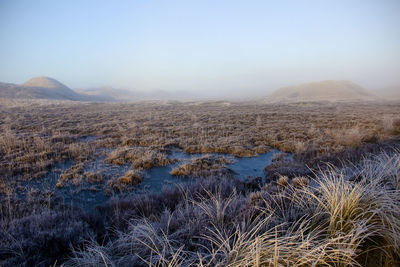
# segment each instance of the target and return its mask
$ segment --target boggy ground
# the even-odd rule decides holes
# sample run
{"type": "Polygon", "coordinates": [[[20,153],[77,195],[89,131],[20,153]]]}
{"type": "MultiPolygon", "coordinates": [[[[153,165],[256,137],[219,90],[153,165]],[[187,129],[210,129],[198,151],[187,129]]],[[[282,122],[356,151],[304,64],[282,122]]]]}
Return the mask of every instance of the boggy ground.
{"type": "MultiPolygon", "coordinates": [[[[392,151],[399,144],[395,139],[400,131],[400,103],[331,104],[305,103],[289,105],[258,105],[247,103],[210,102],[206,103],[146,103],[120,104],[57,102],[17,103],[10,105],[0,105],[0,191],[1,201],[0,264],[4,266],[25,265],[88,265],[200,265],[240,266],[267,265],[324,265],[391,264],[398,263],[399,221],[398,204],[398,151],[392,151]],[[140,183],[144,169],[173,163],[168,155],[172,148],[192,153],[206,153],[213,152],[238,156],[250,156],[268,151],[272,146],[293,155],[278,154],[271,165],[266,167],[267,185],[259,179],[251,181],[241,181],[225,174],[212,176],[189,187],[166,189],[163,192],[114,201],[90,214],[79,209],[70,207],[53,192],[28,191],[24,199],[16,198],[16,181],[40,179],[60,162],[74,162],[60,177],[58,186],[105,183],[107,190],[126,191],[140,183]],[[105,179],[101,172],[86,172],[84,167],[102,157],[112,165],[131,164],[122,175],[105,179]],[[338,166],[349,160],[358,165],[346,165],[328,174],[318,168],[322,162],[330,162],[338,166]],[[367,162],[361,158],[372,153],[381,155],[367,162]],[[372,258],[360,251],[376,252],[372,258]],[[347,171],[345,181],[340,174],[347,171]],[[380,154],[382,149],[392,154],[380,154]],[[362,228],[352,227],[361,224],[362,228]]],[[[188,167],[175,169],[178,175],[195,176],[204,171],[202,159],[188,167]]],[[[222,169],[224,162],[206,162],[210,170],[222,169]]]]}
{"type": "Polygon", "coordinates": [[[304,103],[288,105],[257,105],[252,103],[202,102],[185,103],[149,102],[128,104],[114,103],[33,102],[28,105],[24,102],[3,103],[0,107],[0,170],[1,176],[0,191],[9,190],[17,179],[21,180],[41,178],[59,162],[71,160],[78,165],[96,157],[107,156],[110,163],[115,164],[131,163],[134,170],[166,165],[170,163],[166,156],[169,148],[178,148],[190,153],[205,153],[214,152],[239,156],[252,156],[268,151],[272,146],[286,152],[293,152],[297,161],[304,162],[339,152],[348,147],[357,147],[364,143],[374,143],[400,134],[400,103],[343,103],[339,104],[319,103],[304,103]]]}
{"type": "MultiPolygon", "coordinates": [[[[400,262],[400,178],[400,140],[384,144],[374,144],[371,148],[349,149],[345,154],[353,154],[355,161],[339,166],[328,164],[315,171],[313,176],[290,178],[281,175],[278,180],[265,185],[231,178],[203,179],[189,186],[164,188],[162,192],[145,195],[132,195],[124,199],[115,199],[90,214],[78,209],[72,209],[53,196],[39,194],[22,200],[6,202],[1,211],[0,230],[0,265],[5,266],[138,266],[398,266],[400,262]]],[[[284,157],[275,159],[284,162],[284,157]]]]}

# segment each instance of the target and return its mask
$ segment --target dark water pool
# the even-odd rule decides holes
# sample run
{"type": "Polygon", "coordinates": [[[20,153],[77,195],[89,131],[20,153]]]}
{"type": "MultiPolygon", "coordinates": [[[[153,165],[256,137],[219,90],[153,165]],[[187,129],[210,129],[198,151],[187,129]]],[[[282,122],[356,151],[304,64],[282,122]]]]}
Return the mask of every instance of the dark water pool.
{"type": "MultiPolygon", "coordinates": [[[[110,179],[121,176],[130,169],[130,164],[127,164],[118,166],[106,163],[104,156],[85,163],[85,172],[101,172],[105,175],[105,179],[102,183],[96,184],[92,184],[85,182],[77,186],[66,186],[61,188],[55,187],[58,179],[62,172],[71,167],[75,162],[69,161],[57,164],[54,169],[42,178],[31,180],[20,185],[27,190],[32,190],[50,191],[63,198],[66,203],[78,206],[88,210],[94,209],[97,205],[105,203],[108,199],[114,195],[122,197],[131,194],[140,194],[152,192],[158,192],[162,190],[163,186],[174,185],[185,183],[191,183],[201,178],[175,177],[169,173],[172,169],[184,163],[190,162],[192,159],[204,156],[204,154],[188,154],[181,151],[171,151],[168,157],[178,160],[176,163],[163,167],[155,167],[144,171],[144,176],[141,183],[131,192],[120,194],[113,193],[106,195],[104,189],[105,182],[110,179]]],[[[230,163],[225,166],[234,171],[236,177],[240,179],[245,179],[249,177],[264,177],[264,169],[271,161],[274,155],[280,151],[275,149],[267,153],[252,157],[240,158],[229,155],[210,153],[205,154],[214,157],[219,157],[223,156],[229,159],[230,163]]]]}
{"type": "Polygon", "coordinates": [[[235,158],[233,163],[226,165],[235,172],[236,172],[239,178],[243,179],[249,177],[262,177],[264,180],[264,168],[271,163],[272,157],[277,153],[281,151],[277,150],[272,150],[270,152],[258,155],[257,157],[235,158]]]}

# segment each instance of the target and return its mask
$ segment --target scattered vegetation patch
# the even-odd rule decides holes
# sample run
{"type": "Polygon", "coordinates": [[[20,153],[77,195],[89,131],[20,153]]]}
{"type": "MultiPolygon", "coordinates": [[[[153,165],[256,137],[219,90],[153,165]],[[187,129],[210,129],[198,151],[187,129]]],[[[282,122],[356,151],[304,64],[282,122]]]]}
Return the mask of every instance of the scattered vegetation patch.
{"type": "Polygon", "coordinates": [[[173,159],[169,159],[166,153],[159,151],[161,150],[142,147],[123,147],[115,150],[108,155],[107,162],[112,164],[121,165],[129,163],[132,163],[132,168],[138,169],[139,168],[147,169],[158,166],[165,166],[175,162],[173,159]]]}
{"type": "Polygon", "coordinates": [[[104,179],[104,175],[100,172],[85,172],[84,175],[89,182],[92,183],[98,183],[103,181],[104,179]]]}
{"type": "Polygon", "coordinates": [[[171,170],[170,174],[175,176],[198,177],[218,177],[223,175],[227,176],[232,175],[233,171],[226,167],[226,164],[230,163],[230,160],[224,157],[214,157],[210,155],[206,155],[199,158],[194,158],[190,163],[186,163],[179,166],[171,170]]]}
{"type": "Polygon", "coordinates": [[[66,170],[60,175],[56,185],[58,187],[63,187],[66,183],[70,182],[74,185],[76,186],[81,184],[84,178],[84,163],[77,163],[66,170]]]}
{"type": "Polygon", "coordinates": [[[116,179],[112,179],[107,181],[107,186],[106,193],[108,193],[109,194],[111,189],[112,189],[118,192],[122,192],[129,191],[133,190],[134,186],[138,184],[142,181],[143,173],[141,170],[138,170],[134,169],[136,170],[131,170],[127,171],[124,175],[116,179]]]}
{"type": "Polygon", "coordinates": [[[300,161],[295,160],[287,153],[276,153],[272,159],[270,164],[264,168],[265,173],[267,182],[275,181],[283,177],[292,178],[300,176],[305,176],[312,175],[311,171],[305,164],[300,161]]]}

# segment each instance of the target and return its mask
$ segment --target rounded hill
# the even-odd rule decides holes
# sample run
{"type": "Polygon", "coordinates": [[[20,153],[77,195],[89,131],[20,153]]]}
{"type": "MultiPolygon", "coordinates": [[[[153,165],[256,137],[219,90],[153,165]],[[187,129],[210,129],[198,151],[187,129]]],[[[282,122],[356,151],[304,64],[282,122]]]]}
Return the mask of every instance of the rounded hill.
{"type": "Polygon", "coordinates": [[[277,90],[272,94],[265,98],[265,102],[293,102],[326,101],[334,102],[339,101],[369,101],[378,99],[374,95],[360,86],[350,81],[345,81],[329,80],[327,81],[315,82],[302,84],[294,86],[284,87],[277,90]]]}
{"type": "Polygon", "coordinates": [[[52,78],[43,76],[39,76],[37,77],[32,78],[26,82],[22,84],[23,86],[32,87],[38,87],[52,89],[67,89],[72,90],[60,82],[52,78]]]}

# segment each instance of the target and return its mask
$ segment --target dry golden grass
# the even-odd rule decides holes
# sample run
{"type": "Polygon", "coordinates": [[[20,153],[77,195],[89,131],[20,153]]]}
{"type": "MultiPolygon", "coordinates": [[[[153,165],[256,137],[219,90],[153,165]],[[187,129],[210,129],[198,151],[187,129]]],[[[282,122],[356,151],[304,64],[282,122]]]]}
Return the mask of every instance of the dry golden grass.
{"type": "Polygon", "coordinates": [[[108,155],[107,162],[112,164],[121,165],[129,163],[132,163],[132,168],[140,168],[147,169],[158,166],[165,166],[175,162],[173,160],[168,158],[166,154],[157,149],[149,147],[131,147],[125,146],[117,149],[112,152],[108,155]]]}
{"type": "Polygon", "coordinates": [[[279,187],[284,188],[288,186],[289,184],[289,178],[286,176],[281,176],[277,181],[278,186],[281,186],[279,187]]]}
{"type": "Polygon", "coordinates": [[[122,176],[118,178],[110,180],[107,181],[107,187],[106,192],[108,193],[112,193],[109,191],[114,190],[118,192],[122,192],[126,191],[133,190],[135,185],[136,185],[142,181],[143,174],[141,170],[129,170],[122,176]]]}
{"type": "Polygon", "coordinates": [[[194,158],[190,163],[186,163],[179,166],[171,170],[170,174],[174,176],[200,177],[217,177],[222,175],[229,176],[230,171],[225,165],[230,162],[228,158],[220,157],[215,158],[209,155],[206,155],[199,158],[194,158]]]}
{"type": "Polygon", "coordinates": [[[303,188],[308,186],[309,184],[309,178],[303,177],[296,177],[292,179],[292,185],[296,188],[303,188]]]}

